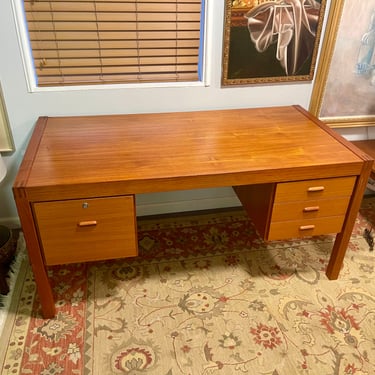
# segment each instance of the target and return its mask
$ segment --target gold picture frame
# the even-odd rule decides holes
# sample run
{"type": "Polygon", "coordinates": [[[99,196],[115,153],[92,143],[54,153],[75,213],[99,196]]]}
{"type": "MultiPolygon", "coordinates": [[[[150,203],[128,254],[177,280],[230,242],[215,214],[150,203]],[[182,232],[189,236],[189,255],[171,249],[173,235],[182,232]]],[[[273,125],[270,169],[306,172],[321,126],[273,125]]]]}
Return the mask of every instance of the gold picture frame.
{"type": "Polygon", "coordinates": [[[326,0],[295,0],[287,2],[283,0],[225,0],[225,19],[223,49],[222,80],[222,86],[308,81],[312,81],[314,74],[323,21],[325,12],[326,0]]]}
{"type": "Polygon", "coordinates": [[[366,126],[375,126],[375,4],[375,0],[332,0],[317,70],[309,108],[310,112],[319,118],[329,126],[335,128],[366,126]]]}
{"type": "Polygon", "coordinates": [[[9,152],[14,151],[14,144],[10,128],[8,116],[6,110],[5,103],[2,91],[1,84],[0,85],[0,151],[3,152],[9,152]]]}

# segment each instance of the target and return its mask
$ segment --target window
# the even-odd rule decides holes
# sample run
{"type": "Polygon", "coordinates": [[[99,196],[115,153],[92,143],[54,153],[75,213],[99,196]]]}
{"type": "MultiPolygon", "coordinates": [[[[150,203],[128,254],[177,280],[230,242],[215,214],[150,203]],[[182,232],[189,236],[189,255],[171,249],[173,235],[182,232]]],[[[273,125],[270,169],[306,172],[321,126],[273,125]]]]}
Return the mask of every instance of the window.
{"type": "Polygon", "coordinates": [[[203,48],[202,37],[204,6],[204,0],[23,0],[23,8],[27,25],[28,40],[32,56],[33,70],[37,87],[99,84],[126,83],[199,81],[203,48]]]}

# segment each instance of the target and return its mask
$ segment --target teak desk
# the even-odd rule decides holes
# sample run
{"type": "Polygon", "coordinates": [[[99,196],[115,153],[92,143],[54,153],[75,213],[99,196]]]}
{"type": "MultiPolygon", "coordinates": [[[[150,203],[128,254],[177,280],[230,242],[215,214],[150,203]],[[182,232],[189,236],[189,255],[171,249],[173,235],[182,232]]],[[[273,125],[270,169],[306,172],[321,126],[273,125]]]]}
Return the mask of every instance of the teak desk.
{"type": "Polygon", "coordinates": [[[46,268],[50,265],[137,256],[137,240],[135,195],[141,193],[227,186],[232,186],[263,237],[267,240],[337,233],[326,273],[329,279],[337,279],[371,169],[373,160],[334,132],[299,106],[175,113],[71,117],[39,117],[14,184],[13,191],[37,286],[44,318],[49,318],[55,315],[54,299],[46,268]]]}

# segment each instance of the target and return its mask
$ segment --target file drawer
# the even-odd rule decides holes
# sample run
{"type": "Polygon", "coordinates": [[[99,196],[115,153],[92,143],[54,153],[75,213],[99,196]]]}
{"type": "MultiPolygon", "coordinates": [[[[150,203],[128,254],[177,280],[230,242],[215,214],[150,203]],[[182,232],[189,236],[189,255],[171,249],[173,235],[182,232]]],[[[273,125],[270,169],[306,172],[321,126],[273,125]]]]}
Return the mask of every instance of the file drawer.
{"type": "Polygon", "coordinates": [[[50,265],[111,259],[136,256],[137,252],[136,222],[133,196],[120,196],[115,197],[69,200],[34,203],[33,208],[46,265],[50,265]]]}

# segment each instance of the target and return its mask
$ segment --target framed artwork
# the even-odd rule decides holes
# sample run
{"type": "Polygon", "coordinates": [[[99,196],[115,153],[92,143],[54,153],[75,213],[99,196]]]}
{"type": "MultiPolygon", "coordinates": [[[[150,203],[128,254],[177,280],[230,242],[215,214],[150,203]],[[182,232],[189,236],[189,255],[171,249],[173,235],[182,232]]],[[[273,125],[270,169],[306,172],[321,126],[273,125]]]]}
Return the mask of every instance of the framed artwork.
{"type": "Polygon", "coordinates": [[[325,10],[326,0],[225,0],[225,21],[223,55],[222,86],[303,81],[308,81],[313,79],[317,53],[325,10]]]}
{"type": "Polygon", "coordinates": [[[331,6],[321,52],[320,61],[316,74],[309,110],[329,126],[334,127],[350,127],[375,125],[375,0],[332,0],[331,6]]]}
{"type": "Polygon", "coordinates": [[[0,86],[0,151],[5,152],[13,151],[14,149],[14,145],[10,130],[8,118],[2,93],[1,84],[0,86]]]}

